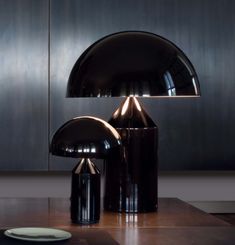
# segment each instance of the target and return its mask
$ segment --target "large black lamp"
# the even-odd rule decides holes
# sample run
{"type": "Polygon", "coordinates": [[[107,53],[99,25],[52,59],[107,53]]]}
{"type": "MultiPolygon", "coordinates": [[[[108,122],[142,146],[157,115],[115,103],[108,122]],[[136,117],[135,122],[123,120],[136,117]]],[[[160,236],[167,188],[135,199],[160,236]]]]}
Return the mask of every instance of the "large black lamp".
{"type": "Polygon", "coordinates": [[[73,223],[86,224],[95,223],[99,221],[100,211],[100,173],[98,169],[91,160],[91,158],[99,158],[103,159],[107,158],[111,155],[120,158],[120,150],[121,140],[120,136],[114,128],[106,122],[96,117],[89,117],[78,117],[68,121],[57,130],[53,137],[51,144],[51,151],[53,155],[65,157],[82,158],[72,172],[71,204],[71,219],[73,223]]]}
{"type": "Polygon", "coordinates": [[[130,31],[117,33],[104,37],[93,44],[79,57],[72,70],[69,79],[67,89],[67,97],[127,97],[120,107],[115,111],[109,123],[117,129],[123,139],[124,156],[122,160],[108,159],[115,163],[106,165],[105,209],[116,211],[135,212],[145,212],[157,210],[157,165],[158,160],[157,156],[158,130],[156,125],[148,115],[138,101],[136,97],[182,97],[192,96],[196,97],[200,96],[200,91],[198,79],[195,70],[187,57],[178,47],[168,40],[152,33],[136,31],[130,31]]]}

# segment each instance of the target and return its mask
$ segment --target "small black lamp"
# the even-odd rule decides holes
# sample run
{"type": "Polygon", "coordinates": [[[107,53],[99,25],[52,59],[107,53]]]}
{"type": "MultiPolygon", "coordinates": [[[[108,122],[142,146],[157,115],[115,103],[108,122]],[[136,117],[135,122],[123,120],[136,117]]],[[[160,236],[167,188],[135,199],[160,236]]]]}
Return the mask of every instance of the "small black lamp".
{"type": "Polygon", "coordinates": [[[109,35],[99,40],[86,49],[74,65],[69,78],[67,89],[67,97],[127,97],[126,99],[113,115],[109,122],[120,134],[122,138],[124,151],[124,156],[123,161],[118,163],[114,158],[109,160],[116,163],[106,165],[106,177],[105,208],[109,210],[131,212],[145,212],[157,210],[157,196],[158,159],[157,155],[158,143],[158,130],[156,125],[143,109],[136,97],[157,97],[161,98],[166,97],[172,98],[181,97],[200,97],[200,92],[199,81],[193,66],[184,53],[174,44],[170,41],[162,37],[152,33],[137,31],[128,31],[109,35]]]}
{"type": "Polygon", "coordinates": [[[98,118],[92,117],[78,117],[69,121],[59,128],[53,137],[51,144],[51,154],[64,157],[82,158],[72,172],[71,204],[71,219],[73,223],[84,224],[90,224],[99,222],[100,212],[100,173],[98,169],[90,159],[91,158],[99,158],[103,159],[109,156],[120,156],[120,146],[121,142],[120,137],[116,130],[106,122],[98,118]]]}

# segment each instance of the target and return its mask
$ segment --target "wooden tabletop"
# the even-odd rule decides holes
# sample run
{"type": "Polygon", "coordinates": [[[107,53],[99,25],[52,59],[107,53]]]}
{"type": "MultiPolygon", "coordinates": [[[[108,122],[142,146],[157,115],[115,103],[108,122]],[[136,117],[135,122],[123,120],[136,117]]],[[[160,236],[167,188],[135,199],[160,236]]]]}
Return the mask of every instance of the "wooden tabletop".
{"type": "Polygon", "coordinates": [[[106,231],[117,241],[122,244],[175,244],[173,245],[182,244],[227,244],[228,239],[235,242],[235,229],[230,224],[200,210],[178,199],[172,198],[159,198],[159,208],[157,212],[137,214],[123,214],[111,212],[102,212],[100,222],[97,224],[86,226],[82,226],[71,224],[69,213],[69,209],[70,203],[68,199],[46,199],[22,199],[2,198],[0,201],[0,228],[3,229],[11,227],[32,226],[41,226],[61,228],[73,232],[77,232],[82,229],[86,228],[93,229],[101,229],[106,231]]]}

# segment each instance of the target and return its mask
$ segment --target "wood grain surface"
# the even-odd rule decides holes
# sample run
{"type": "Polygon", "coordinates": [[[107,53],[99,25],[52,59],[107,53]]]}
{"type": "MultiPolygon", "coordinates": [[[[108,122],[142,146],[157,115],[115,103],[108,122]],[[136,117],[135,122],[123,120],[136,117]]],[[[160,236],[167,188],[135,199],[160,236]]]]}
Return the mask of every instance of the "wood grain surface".
{"type": "MultiPolygon", "coordinates": [[[[2,198],[0,201],[0,228],[4,229],[12,227],[33,226],[54,227],[66,230],[72,233],[73,239],[65,244],[80,244],[79,241],[82,232],[91,231],[103,231],[107,232],[120,244],[136,245],[144,244],[149,245],[153,244],[162,245],[180,245],[201,244],[199,245],[235,244],[235,228],[226,222],[197,209],[186,203],[176,198],[160,198],[158,212],[135,214],[130,214],[107,212],[101,212],[100,223],[88,226],[84,226],[72,224],[70,220],[69,209],[70,203],[68,199],[55,198],[49,199],[22,199],[2,198]]],[[[88,242],[83,244],[93,244],[88,242]]]]}
{"type": "MultiPolygon", "coordinates": [[[[169,227],[174,227],[203,226],[229,226],[228,223],[202,211],[176,198],[159,198],[159,208],[157,212],[134,214],[130,214],[110,212],[101,212],[100,222],[89,226],[95,228],[125,228],[129,227],[133,228],[137,227],[146,228],[169,227]]],[[[13,199],[9,198],[5,199],[0,199],[0,228],[16,226],[42,226],[65,227],[77,227],[76,225],[72,224],[71,225],[69,208],[70,204],[69,200],[60,198],[42,199],[13,199]]]]}

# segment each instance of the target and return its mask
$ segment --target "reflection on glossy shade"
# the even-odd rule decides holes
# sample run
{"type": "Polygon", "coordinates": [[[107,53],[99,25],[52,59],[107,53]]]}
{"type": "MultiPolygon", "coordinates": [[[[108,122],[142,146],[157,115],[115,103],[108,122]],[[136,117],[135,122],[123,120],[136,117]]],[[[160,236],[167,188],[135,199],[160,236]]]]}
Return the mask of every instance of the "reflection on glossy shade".
{"type": "Polygon", "coordinates": [[[67,90],[67,97],[108,97],[131,96],[200,96],[199,82],[195,71],[191,63],[184,53],[175,45],[167,39],[152,33],[135,31],[117,33],[107,36],[99,40],[89,47],[80,57],[75,64],[70,75],[67,90]]]}
{"type": "Polygon", "coordinates": [[[51,145],[51,151],[53,155],[79,158],[77,157],[92,158],[104,158],[108,154],[110,149],[120,147],[121,139],[119,135],[115,129],[110,125],[106,122],[98,118],[92,117],[78,117],[71,120],[66,123],[57,130],[53,137],[51,145]]]}

